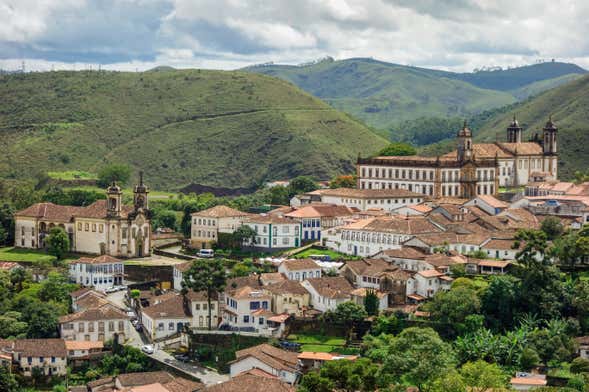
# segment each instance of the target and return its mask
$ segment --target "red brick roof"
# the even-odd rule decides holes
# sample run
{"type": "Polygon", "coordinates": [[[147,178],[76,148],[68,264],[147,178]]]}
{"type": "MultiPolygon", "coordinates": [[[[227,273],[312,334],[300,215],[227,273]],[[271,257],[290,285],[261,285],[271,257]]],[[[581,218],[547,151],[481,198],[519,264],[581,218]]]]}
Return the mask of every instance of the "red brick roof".
{"type": "Polygon", "coordinates": [[[191,214],[192,216],[205,217],[215,218],[234,217],[248,216],[249,214],[245,212],[240,211],[224,205],[218,205],[211,208],[201,211],[196,212],[191,214]]]}
{"type": "Polygon", "coordinates": [[[237,376],[228,381],[208,387],[205,392],[258,392],[262,391],[273,392],[295,392],[296,388],[295,387],[283,382],[278,379],[255,375],[250,373],[246,373],[237,376]]]}

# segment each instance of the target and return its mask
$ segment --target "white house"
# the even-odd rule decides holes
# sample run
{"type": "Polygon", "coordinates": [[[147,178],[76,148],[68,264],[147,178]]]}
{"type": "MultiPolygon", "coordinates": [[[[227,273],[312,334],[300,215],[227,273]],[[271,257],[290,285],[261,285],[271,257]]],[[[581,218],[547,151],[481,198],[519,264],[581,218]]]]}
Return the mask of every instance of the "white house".
{"type": "Polygon", "coordinates": [[[382,209],[386,211],[392,211],[400,207],[407,205],[419,204],[424,201],[425,195],[404,189],[364,189],[338,188],[336,189],[322,189],[293,197],[290,202],[291,206],[298,207],[313,202],[319,202],[329,204],[341,205],[357,209],[361,211],[366,211],[372,209],[382,209]]]}
{"type": "Polygon", "coordinates": [[[294,280],[285,280],[280,282],[270,284],[264,287],[263,290],[272,296],[271,307],[272,312],[277,315],[284,314],[294,314],[298,316],[302,316],[305,309],[309,307],[310,303],[310,293],[302,286],[301,282],[294,280]]]}
{"type": "Polygon", "coordinates": [[[223,323],[233,328],[237,328],[241,330],[262,333],[268,333],[268,318],[274,316],[270,312],[272,296],[264,291],[260,288],[248,286],[235,289],[229,287],[225,294],[225,301],[223,313],[223,323]]]}
{"type": "Polygon", "coordinates": [[[328,248],[350,255],[369,257],[384,250],[399,248],[407,241],[417,235],[428,233],[439,233],[443,231],[443,227],[427,217],[417,216],[390,216],[386,217],[378,217],[359,220],[344,226],[328,230],[324,236],[325,244],[328,248]]]}
{"type": "Polygon", "coordinates": [[[167,296],[163,301],[142,309],[141,319],[147,336],[152,341],[158,340],[175,334],[181,332],[186,325],[190,325],[192,318],[190,311],[185,304],[184,296],[180,295],[167,296]]]}
{"type": "Polygon", "coordinates": [[[308,278],[317,278],[321,277],[321,267],[312,259],[304,258],[306,259],[293,259],[285,260],[280,264],[277,271],[285,276],[290,280],[304,281],[308,278]]]}
{"type": "Polygon", "coordinates": [[[351,293],[354,289],[345,277],[323,277],[321,278],[309,278],[301,283],[310,294],[310,302],[314,309],[324,312],[330,310],[335,310],[339,304],[346,302],[351,300],[351,293]]]}
{"type": "Polygon", "coordinates": [[[449,290],[453,279],[441,272],[431,269],[433,270],[426,270],[417,272],[414,276],[415,283],[415,290],[413,294],[417,294],[425,298],[432,298],[439,290],[449,290]]]}
{"type": "Polygon", "coordinates": [[[188,271],[193,264],[193,261],[187,261],[187,262],[176,264],[173,265],[173,286],[174,290],[178,291],[182,291],[183,274],[188,271]]]}
{"type": "Polygon", "coordinates": [[[124,285],[124,265],[122,261],[113,257],[107,255],[103,255],[95,258],[91,258],[83,257],[69,264],[69,270],[70,279],[83,286],[93,287],[97,290],[103,291],[110,287],[117,285],[124,285]]]}
{"type": "Polygon", "coordinates": [[[463,204],[465,206],[476,206],[491,215],[496,215],[509,207],[508,204],[498,199],[491,195],[480,195],[463,204]]]}
{"type": "MultiPolygon", "coordinates": [[[[201,329],[208,329],[209,311],[208,297],[205,291],[196,292],[190,289],[186,294],[186,296],[191,310],[192,318],[191,324],[192,328],[201,329]]],[[[218,297],[215,292],[211,297],[210,312],[211,310],[211,328],[216,329],[220,321],[220,314],[218,297]]]]}
{"type": "Polygon", "coordinates": [[[268,344],[263,344],[237,351],[235,360],[230,363],[230,374],[232,378],[249,371],[253,369],[259,369],[265,372],[269,375],[278,378],[285,383],[293,384],[297,381],[299,373],[298,362],[298,353],[277,348],[268,344]]]}
{"type": "Polygon", "coordinates": [[[67,351],[64,339],[18,339],[16,340],[4,340],[0,341],[0,350],[12,354],[12,361],[22,375],[30,378],[33,374],[33,369],[38,367],[43,375],[50,376],[65,376],[67,373],[67,351]]]}
{"type": "Polygon", "coordinates": [[[250,214],[223,205],[219,205],[205,210],[196,212],[191,214],[191,235],[190,242],[192,247],[201,249],[210,248],[213,244],[219,242],[219,233],[224,233],[228,234],[232,233],[241,226],[243,222],[250,214]]]}
{"type": "Polygon", "coordinates": [[[321,231],[344,224],[346,219],[351,218],[355,212],[347,206],[331,204],[314,204],[305,205],[298,208],[291,212],[284,214],[284,217],[289,218],[301,223],[302,229],[302,237],[303,241],[312,240],[321,240],[321,231]]]}
{"type": "Polygon", "coordinates": [[[254,244],[249,240],[244,241],[244,246],[264,251],[268,251],[291,248],[300,246],[301,242],[301,223],[294,221],[294,220],[272,215],[255,215],[247,218],[243,225],[249,225],[256,233],[254,244]]]}
{"type": "Polygon", "coordinates": [[[65,343],[67,351],[67,355],[68,359],[75,360],[86,360],[91,359],[93,355],[100,354],[103,350],[105,344],[101,341],[86,341],[70,340],[66,340],[65,343]]]}
{"type": "Polygon", "coordinates": [[[118,336],[119,342],[122,344],[129,335],[129,318],[126,313],[117,308],[114,305],[108,304],[97,308],[92,308],[60,317],[59,322],[60,335],[63,339],[81,341],[106,341],[111,340],[118,336]]]}

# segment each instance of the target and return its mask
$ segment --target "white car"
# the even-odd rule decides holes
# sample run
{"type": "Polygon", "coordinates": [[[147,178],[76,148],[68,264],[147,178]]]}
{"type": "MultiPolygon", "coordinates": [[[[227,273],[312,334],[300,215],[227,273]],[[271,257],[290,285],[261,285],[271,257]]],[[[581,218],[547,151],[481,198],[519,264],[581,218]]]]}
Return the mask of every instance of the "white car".
{"type": "Polygon", "coordinates": [[[198,257],[205,258],[213,258],[214,256],[214,250],[210,249],[201,249],[197,254],[198,257]]]}
{"type": "Polygon", "coordinates": [[[105,293],[110,294],[108,293],[113,293],[119,290],[117,288],[113,286],[114,287],[109,287],[105,289],[105,293]]]}
{"type": "Polygon", "coordinates": [[[142,351],[147,354],[153,354],[155,350],[154,346],[152,345],[145,345],[141,347],[141,351],[142,351]]]}

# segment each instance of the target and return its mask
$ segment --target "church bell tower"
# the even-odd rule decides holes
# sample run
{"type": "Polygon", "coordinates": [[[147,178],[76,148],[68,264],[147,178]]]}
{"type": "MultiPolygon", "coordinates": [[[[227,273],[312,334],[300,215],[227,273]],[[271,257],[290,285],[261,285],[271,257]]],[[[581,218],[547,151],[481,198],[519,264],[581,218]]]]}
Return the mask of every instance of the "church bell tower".
{"type": "Polygon", "coordinates": [[[522,141],[522,127],[520,127],[515,115],[514,115],[511,123],[507,129],[507,142],[510,143],[521,143],[522,141]]]}
{"type": "Polygon", "coordinates": [[[457,158],[459,162],[464,162],[468,161],[472,159],[473,152],[472,141],[472,132],[468,127],[466,119],[462,129],[458,131],[457,136],[457,158]]]}
{"type": "Polygon", "coordinates": [[[548,121],[543,129],[543,151],[544,155],[557,155],[557,133],[558,129],[552,120],[552,116],[550,116],[548,121]]]}
{"type": "Polygon", "coordinates": [[[134,207],[136,211],[140,209],[147,210],[148,208],[148,195],[149,191],[147,186],[143,183],[143,172],[139,172],[139,184],[134,187],[134,207]]]}
{"type": "Polygon", "coordinates": [[[107,189],[107,215],[110,217],[116,217],[120,216],[122,209],[122,192],[120,187],[116,183],[114,180],[111,185],[107,189]]]}

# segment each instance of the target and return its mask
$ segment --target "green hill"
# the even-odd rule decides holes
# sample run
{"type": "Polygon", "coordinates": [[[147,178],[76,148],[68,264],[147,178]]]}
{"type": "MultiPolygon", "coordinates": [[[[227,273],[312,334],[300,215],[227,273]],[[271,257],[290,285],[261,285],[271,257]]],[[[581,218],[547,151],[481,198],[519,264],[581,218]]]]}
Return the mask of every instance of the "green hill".
{"type": "Polygon", "coordinates": [[[567,82],[587,71],[575,65],[553,62],[502,70],[467,73],[455,73],[400,65],[362,58],[337,61],[329,58],[322,61],[306,65],[294,66],[268,64],[250,67],[244,70],[275,76],[289,81],[303,89],[376,128],[397,130],[404,121],[432,117],[443,118],[470,117],[484,111],[507,105],[567,82]]]}
{"type": "Polygon", "coordinates": [[[321,178],[327,178],[339,172],[352,170],[357,153],[370,154],[386,145],[386,141],[346,115],[284,81],[262,75],[240,72],[185,70],[179,71],[167,70],[163,72],[129,73],[115,72],[56,72],[7,75],[0,77],[0,177],[27,178],[41,171],[83,170],[93,173],[108,162],[126,162],[136,170],[144,170],[150,185],[162,189],[177,189],[192,183],[230,187],[248,187],[264,181],[288,178],[302,174],[311,174],[321,178]]]}
{"type": "Polygon", "coordinates": [[[560,178],[570,178],[575,170],[581,169],[586,170],[589,166],[589,76],[585,76],[569,83],[548,91],[527,101],[517,105],[508,112],[499,113],[492,117],[478,130],[474,130],[475,138],[479,140],[494,140],[497,132],[504,138],[506,128],[510,121],[513,113],[517,114],[518,121],[524,129],[524,138],[528,138],[535,132],[540,133],[550,114],[559,128],[558,143],[560,158],[560,178]]]}
{"type": "Polygon", "coordinates": [[[553,61],[507,69],[503,69],[473,72],[474,73],[455,73],[450,75],[450,77],[470,83],[481,88],[504,91],[508,91],[521,88],[536,82],[558,78],[564,75],[577,74],[584,74],[588,72],[575,64],[556,62],[553,61]]]}
{"type": "Polygon", "coordinates": [[[462,81],[449,78],[445,72],[393,64],[367,59],[349,59],[338,61],[328,60],[305,66],[266,65],[250,67],[244,70],[275,76],[289,81],[308,92],[326,101],[336,108],[351,114],[372,126],[383,129],[406,120],[427,116],[449,117],[469,115],[489,108],[501,106],[516,101],[510,93],[481,89],[462,81]]]}

